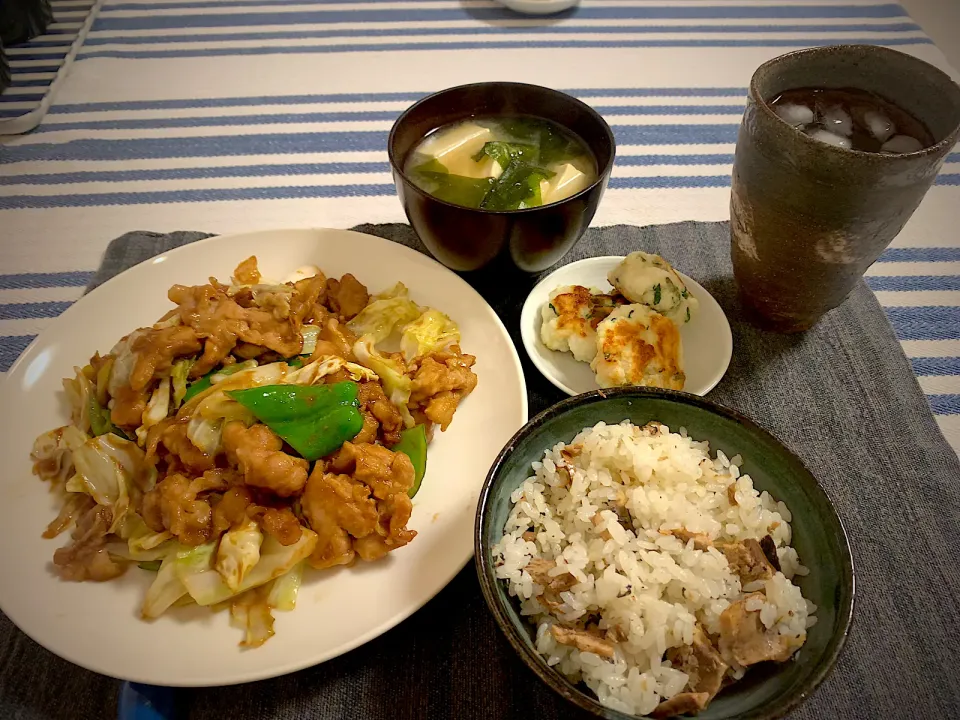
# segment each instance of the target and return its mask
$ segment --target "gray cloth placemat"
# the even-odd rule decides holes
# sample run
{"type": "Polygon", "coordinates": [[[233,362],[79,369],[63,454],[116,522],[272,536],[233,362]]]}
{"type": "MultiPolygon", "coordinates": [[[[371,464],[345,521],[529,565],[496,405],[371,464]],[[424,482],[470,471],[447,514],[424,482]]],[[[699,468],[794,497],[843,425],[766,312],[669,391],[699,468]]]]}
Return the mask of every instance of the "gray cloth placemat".
{"type": "MultiPolygon", "coordinates": [[[[861,282],[845,303],[804,336],[783,336],[760,332],[744,321],[731,276],[727,223],[682,223],[644,228],[621,226],[590,230],[564,262],[597,255],[623,254],[638,249],[660,253],[704,285],[725,309],[734,333],[734,352],[730,370],[709,398],[745,413],[777,435],[802,457],[833,498],[848,529],[857,565],[856,619],[846,648],[832,677],[790,718],[947,718],[960,714],[960,578],[952,552],[960,525],[960,464],[937,427],[911,369],[873,293],[861,282]]],[[[341,657],[290,676],[237,687],[176,691],[180,716],[194,720],[249,720],[476,718],[576,718],[582,715],[559,700],[515,657],[487,611],[471,564],[426,607],[392,631],[341,657]]],[[[33,644],[0,616],[0,718],[104,718],[115,711],[116,683],[74,667],[33,644]]],[[[524,362],[532,414],[563,398],[528,362],[519,340],[519,308],[535,280],[497,270],[466,276],[499,313],[512,334],[524,362]]],[[[146,258],[204,235],[131,233],[111,243],[93,286],[146,258]]],[[[423,250],[411,229],[403,224],[356,228],[423,250]]]]}

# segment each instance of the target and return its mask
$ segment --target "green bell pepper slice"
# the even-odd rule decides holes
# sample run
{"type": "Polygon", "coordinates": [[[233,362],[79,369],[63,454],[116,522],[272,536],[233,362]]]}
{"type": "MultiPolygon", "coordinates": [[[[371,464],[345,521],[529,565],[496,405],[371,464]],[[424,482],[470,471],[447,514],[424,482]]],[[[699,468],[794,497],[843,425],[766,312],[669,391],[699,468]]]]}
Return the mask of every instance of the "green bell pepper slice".
{"type": "Polygon", "coordinates": [[[408,497],[413,498],[419,490],[426,471],[427,451],[427,439],[425,425],[420,424],[400,432],[400,441],[391,448],[395,452],[401,452],[409,457],[415,471],[415,482],[408,492],[408,497]]]}
{"type": "Polygon", "coordinates": [[[227,391],[227,395],[241,404],[291,446],[296,452],[310,462],[334,452],[359,433],[363,426],[363,417],[359,409],[358,386],[356,382],[344,381],[335,384],[318,386],[274,385],[227,391]]]}
{"type": "Polygon", "coordinates": [[[100,404],[92,393],[88,401],[88,413],[91,427],[91,431],[94,436],[99,436],[111,433],[125,440],[131,439],[125,433],[114,425],[111,419],[111,411],[100,404]]]}
{"type": "Polygon", "coordinates": [[[117,427],[112,423],[110,410],[100,405],[95,395],[91,392],[88,402],[88,413],[92,434],[98,436],[113,432],[117,432],[117,427]]]}
{"type": "Polygon", "coordinates": [[[344,443],[354,438],[363,429],[363,416],[357,407],[350,405],[343,405],[313,418],[302,418],[288,421],[265,423],[303,457],[311,462],[339,450],[344,443]]]}
{"type": "Polygon", "coordinates": [[[228,396],[244,405],[260,420],[266,424],[310,417],[333,409],[337,406],[351,404],[358,407],[358,385],[350,380],[328,385],[307,386],[287,384],[263,386],[227,391],[228,396]]]}

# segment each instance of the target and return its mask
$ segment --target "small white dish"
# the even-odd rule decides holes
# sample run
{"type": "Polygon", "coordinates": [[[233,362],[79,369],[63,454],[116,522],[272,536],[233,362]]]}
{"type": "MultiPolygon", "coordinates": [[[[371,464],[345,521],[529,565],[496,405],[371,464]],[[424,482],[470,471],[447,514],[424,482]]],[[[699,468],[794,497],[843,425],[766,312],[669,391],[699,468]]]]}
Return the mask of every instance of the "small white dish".
{"type": "MultiPolygon", "coordinates": [[[[608,272],[623,260],[623,256],[605,256],[586,259],[563,266],[539,282],[527,297],[521,312],[521,338],[527,353],[538,370],[556,387],[571,395],[575,395],[598,389],[595,377],[588,364],[577,361],[570,353],[550,350],[540,340],[541,309],[548,300],[551,292],[561,286],[578,285],[606,290],[611,287],[607,279],[608,272]]],[[[684,367],[686,378],[684,391],[701,396],[713,389],[725,374],[732,356],[732,335],[728,320],[716,300],[698,283],[683,273],[677,271],[689,291],[699,302],[699,310],[689,322],[680,327],[684,367]]]]}
{"type": "Polygon", "coordinates": [[[579,0],[498,0],[499,3],[512,10],[519,13],[534,15],[545,15],[557,13],[566,10],[579,4],[579,0]]]}

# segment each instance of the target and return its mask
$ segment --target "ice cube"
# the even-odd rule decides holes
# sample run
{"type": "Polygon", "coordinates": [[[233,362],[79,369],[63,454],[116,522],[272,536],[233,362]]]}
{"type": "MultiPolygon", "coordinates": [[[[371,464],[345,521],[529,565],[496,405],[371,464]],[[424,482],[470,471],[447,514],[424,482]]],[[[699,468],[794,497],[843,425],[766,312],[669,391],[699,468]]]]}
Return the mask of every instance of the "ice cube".
{"type": "Polygon", "coordinates": [[[882,143],[886,142],[896,131],[896,127],[891,120],[881,113],[873,110],[869,110],[864,115],[864,120],[871,134],[882,143]]]}
{"type": "Polygon", "coordinates": [[[853,146],[850,139],[824,129],[816,129],[809,133],[809,137],[824,143],[838,147],[849,149],[853,146]]]}
{"type": "Polygon", "coordinates": [[[781,119],[795,127],[801,126],[813,122],[814,116],[812,109],[802,105],[795,104],[775,105],[774,110],[781,119]]]}
{"type": "Polygon", "coordinates": [[[881,151],[891,153],[907,153],[916,152],[923,149],[922,143],[913,137],[906,135],[896,135],[886,142],[881,147],[881,151]]]}
{"type": "Polygon", "coordinates": [[[853,126],[851,117],[841,106],[834,106],[824,111],[822,117],[822,123],[828,131],[847,137],[852,134],[853,126]]]}

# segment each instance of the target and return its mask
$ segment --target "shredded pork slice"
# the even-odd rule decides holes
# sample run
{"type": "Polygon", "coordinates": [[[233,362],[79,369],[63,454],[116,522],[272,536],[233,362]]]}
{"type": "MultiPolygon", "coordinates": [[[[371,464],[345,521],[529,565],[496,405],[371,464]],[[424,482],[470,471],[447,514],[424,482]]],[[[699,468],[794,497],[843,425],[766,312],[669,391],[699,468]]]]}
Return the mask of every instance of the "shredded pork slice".
{"type": "Polygon", "coordinates": [[[586,630],[565,627],[558,625],[552,625],[550,629],[552,635],[558,643],[574,647],[582,652],[591,652],[607,659],[614,657],[615,645],[607,639],[600,637],[586,630]]]}
{"type": "Polygon", "coordinates": [[[325,470],[323,463],[317,463],[307,482],[302,502],[303,510],[311,526],[319,536],[317,546],[309,561],[318,569],[351,563],[357,554],[363,561],[373,561],[408,543],[416,536],[416,532],[405,527],[412,513],[412,503],[406,494],[414,480],[413,466],[405,455],[374,445],[360,445],[347,442],[325,470]]]}
{"type": "Polygon", "coordinates": [[[252,495],[249,489],[241,486],[231,488],[224,493],[213,507],[213,534],[217,536],[224,532],[245,522],[247,518],[247,509],[252,503],[252,495]]]}
{"type": "MultiPolygon", "coordinates": [[[[168,530],[184,544],[194,546],[208,542],[212,533],[212,510],[208,501],[197,499],[196,489],[191,480],[183,475],[176,473],[167,476],[152,490],[144,496],[145,522],[148,514],[152,518],[158,509],[163,528],[168,530]]],[[[148,524],[156,530],[152,520],[148,524]]]]}
{"type": "MultiPolygon", "coordinates": [[[[302,500],[302,510],[311,527],[318,536],[318,542],[308,561],[315,569],[323,569],[341,565],[351,565],[356,555],[350,535],[338,522],[339,507],[342,503],[343,484],[332,480],[332,475],[324,472],[323,463],[317,462],[307,482],[302,500]]],[[[360,496],[360,503],[365,499],[360,496]]]]}
{"type": "Polygon", "coordinates": [[[72,534],[72,543],[68,546],[56,550],[53,559],[57,572],[63,579],[73,581],[107,581],[119,576],[125,571],[126,565],[115,562],[106,550],[106,537],[114,516],[110,508],[103,506],[93,506],[80,518],[72,534]]]}
{"type": "Polygon", "coordinates": [[[95,504],[94,500],[85,493],[68,493],[57,517],[49,523],[42,536],[48,539],[55,537],[67,529],[75,522],[89,511],[95,504]]]}
{"type": "Polygon", "coordinates": [[[282,545],[287,546],[297,543],[302,537],[302,527],[300,521],[289,508],[268,508],[256,507],[248,510],[248,515],[257,520],[260,527],[265,533],[274,537],[282,545]]]}
{"type": "Polygon", "coordinates": [[[315,324],[319,325],[327,316],[329,311],[322,305],[326,298],[326,278],[322,272],[294,283],[295,292],[290,302],[291,319],[299,325],[304,323],[315,324]]]}
{"type": "Polygon", "coordinates": [[[206,454],[194,445],[187,436],[188,423],[186,418],[178,422],[168,423],[160,423],[165,426],[161,438],[162,444],[170,454],[177,456],[183,466],[194,473],[199,474],[214,468],[215,459],[206,454]]]}
{"type": "MultiPolygon", "coordinates": [[[[599,528],[605,521],[600,511],[597,511],[591,518],[591,523],[595,528],[599,528]]],[[[608,530],[605,528],[597,534],[604,540],[611,540],[612,536],[608,530]]]]}
{"type": "Polygon", "coordinates": [[[455,412],[459,404],[477,385],[477,377],[470,368],[475,364],[475,357],[461,353],[458,346],[452,346],[449,350],[426,357],[421,361],[412,382],[411,403],[421,407],[429,420],[440,425],[441,431],[445,431],[452,421],[455,412]]]}
{"type": "Polygon", "coordinates": [[[666,656],[672,667],[687,674],[689,678],[686,689],[694,693],[706,693],[708,702],[719,692],[724,677],[729,667],[720,654],[710,641],[701,627],[697,625],[694,632],[692,645],[683,646],[668,650],[666,656]]]}
{"type": "Polygon", "coordinates": [[[200,377],[219,365],[240,341],[269,349],[284,357],[298,355],[302,347],[302,339],[298,329],[290,321],[277,319],[272,312],[255,307],[245,308],[226,294],[226,289],[218,285],[192,286],[173,285],[167,295],[177,305],[182,324],[192,329],[203,342],[203,354],[191,370],[191,377],[200,377]]]}
{"type": "Polygon", "coordinates": [[[244,476],[244,481],[248,485],[269,490],[281,497],[288,497],[299,493],[306,485],[309,466],[307,461],[282,452],[283,441],[265,425],[256,424],[247,429],[239,420],[225,424],[223,431],[223,444],[229,460],[238,465],[244,476]]]}
{"type": "Polygon", "coordinates": [[[149,396],[146,389],[135,390],[128,385],[123,385],[116,395],[112,396],[111,421],[117,426],[134,428],[141,425],[143,412],[146,408],[149,396]]]}
{"type": "Polygon", "coordinates": [[[397,407],[388,400],[379,381],[367,381],[359,384],[358,397],[360,405],[360,410],[364,417],[364,426],[357,438],[353,438],[355,443],[374,442],[379,434],[382,438],[385,445],[392,446],[400,441],[400,433],[403,429],[403,419],[397,407]]]}
{"type": "Polygon", "coordinates": [[[134,340],[131,349],[136,356],[136,362],[130,376],[129,384],[132,389],[138,391],[147,387],[154,378],[167,372],[177,358],[193,355],[200,351],[202,345],[197,333],[192,327],[178,326],[159,328],[145,328],[134,340]]]}
{"type": "Polygon", "coordinates": [[[357,362],[352,349],[357,339],[346,326],[334,318],[328,318],[322,324],[316,351],[311,357],[311,361],[326,355],[332,355],[340,357],[349,362],[357,362]]]}
{"type": "Polygon", "coordinates": [[[553,575],[549,572],[556,568],[556,562],[552,560],[547,560],[540,558],[532,558],[525,568],[535,583],[545,589],[556,593],[566,591],[578,583],[575,576],[568,572],[553,575]]]}
{"type": "Polygon", "coordinates": [[[396,493],[386,500],[378,502],[378,519],[377,532],[356,540],[354,546],[358,555],[366,562],[374,561],[384,556],[389,552],[407,544],[416,536],[416,532],[405,527],[412,513],[412,503],[409,497],[404,493],[396,493]]]}
{"type": "Polygon", "coordinates": [[[747,611],[747,602],[754,598],[765,599],[763,593],[750,593],[737,602],[730,605],[720,616],[720,652],[728,662],[732,660],[744,667],[766,661],[785,662],[802,643],[780,634],[775,629],[767,630],[761,621],[759,611],[747,611]]]}
{"type": "Polygon", "coordinates": [[[201,476],[192,480],[190,486],[190,491],[199,494],[212,491],[224,491],[233,486],[243,484],[243,479],[241,474],[237,470],[226,468],[217,468],[207,471],[201,476]]]}
{"type": "Polygon", "coordinates": [[[583,449],[582,445],[574,445],[566,446],[561,449],[560,453],[564,460],[568,462],[572,462],[582,453],[583,449]]]}
{"type": "Polygon", "coordinates": [[[363,418],[363,425],[360,431],[352,440],[356,443],[374,443],[377,438],[380,425],[376,418],[368,411],[361,410],[363,418]]]}
{"type": "Polygon", "coordinates": [[[732,571],[737,574],[744,585],[759,580],[765,580],[773,577],[776,571],[767,558],[759,542],[753,539],[747,539],[736,542],[725,542],[717,543],[716,547],[724,554],[732,571]]]}
{"type": "Polygon", "coordinates": [[[251,256],[246,259],[236,266],[233,275],[234,280],[239,284],[245,284],[254,285],[259,283],[261,279],[261,275],[258,268],[258,264],[256,256],[251,256]]]}
{"type": "Polygon", "coordinates": [[[695,714],[705,709],[711,698],[707,693],[682,692],[674,697],[660,703],[650,714],[650,718],[667,718],[679,715],[690,714],[695,714]]]}
{"type": "Polygon", "coordinates": [[[405,493],[414,485],[415,471],[409,457],[402,453],[396,453],[384,447],[368,443],[356,444],[348,441],[344,443],[341,449],[332,459],[331,466],[335,471],[352,475],[371,489],[376,499],[385,500],[398,493],[405,493]]]}
{"type": "Polygon", "coordinates": [[[357,315],[368,304],[370,297],[366,287],[356,279],[353,275],[348,273],[338,280],[332,278],[328,279],[326,285],[327,305],[334,313],[338,314],[341,320],[348,321],[357,315]]]}
{"type": "Polygon", "coordinates": [[[765,535],[760,539],[759,544],[766,558],[775,571],[780,572],[781,568],[775,542],[770,535],[765,535]]]}
{"type": "Polygon", "coordinates": [[[680,540],[685,544],[692,540],[696,549],[705,551],[713,544],[708,534],[702,533],[695,533],[683,528],[678,528],[660,532],[664,534],[672,535],[680,540]]]}
{"type": "Polygon", "coordinates": [[[727,495],[730,505],[736,506],[739,504],[735,496],[737,488],[735,481],[727,486],[727,495]]]}

